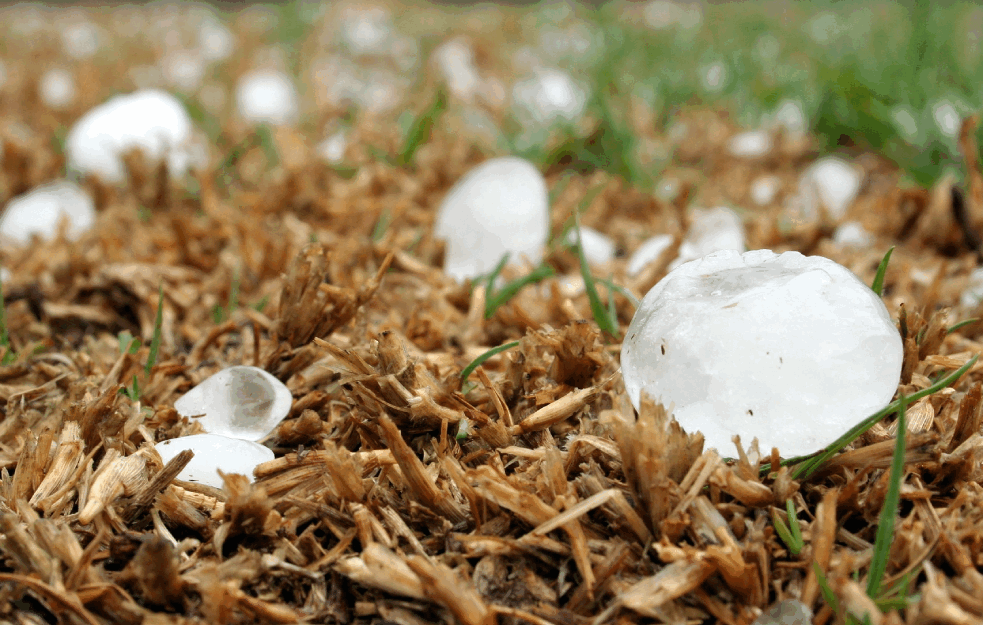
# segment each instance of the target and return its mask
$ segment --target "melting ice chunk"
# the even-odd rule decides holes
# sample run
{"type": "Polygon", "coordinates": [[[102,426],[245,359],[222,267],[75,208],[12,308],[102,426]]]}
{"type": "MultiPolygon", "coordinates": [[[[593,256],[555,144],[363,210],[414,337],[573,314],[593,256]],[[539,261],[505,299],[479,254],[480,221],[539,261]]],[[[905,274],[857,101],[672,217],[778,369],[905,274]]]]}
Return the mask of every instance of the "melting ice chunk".
{"type": "MultiPolygon", "coordinates": [[[[614,258],[616,251],[616,245],[610,237],[594,229],[587,227],[580,227],[580,235],[585,257],[589,264],[598,266],[606,264],[614,258]]],[[[570,229],[565,238],[565,242],[569,245],[574,245],[577,241],[576,230],[570,229]]]]}
{"type": "Polygon", "coordinates": [[[882,301],[847,269],[828,259],[791,252],[777,255],[767,249],[748,252],[722,251],[685,264],[671,272],[647,293],[628,328],[621,354],[623,377],[631,400],[638,407],[642,390],[665,405],[674,404],[674,416],[686,430],[703,432],[708,446],[729,454],[733,448],[731,437],[739,433],[745,446],[756,436],[763,451],[776,446],[786,457],[810,453],[825,446],[867,416],[889,403],[898,385],[902,361],[902,341],[882,301]]]}
{"type": "Polygon", "coordinates": [[[190,450],[194,452],[194,457],[176,477],[181,480],[200,483],[217,488],[223,488],[223,481],[217,471],[229,474],[241,474],[253,481],[253,471],[257,465],[274,459],[274,453],[268,448],[255,442],[211,434],[199,434],[158,442],[155,447],[165,464],[183,451],[190,450]]]}
{"type": "Polygon", "coordinates": [[[68,169],[81,174],[97,174],[108,182],[117,183],[123,180],[125,173],[122,156],[130,150],[139,149],[152,159],[166,158],[171,174],[179,176],[184,174],[196,159],[192,138],[193,127],[190,117],[179,100],[170,94],[160,90],[148,89],[125,95],[116,96],[85,114],[68,133],[65,146],[68,169]]]}
{"type": "Polygon", "coordinates": [[[470,171],[456,183],[444,199],[439,209],[435,225],[435,236],[446,241],[445,272],[460,282],[491,271],[506,253],[510,254],[510,262],[517,263],[524,257],[534,265],[540,263],[548,236],[549,225],[547,185],[540,171],[528,161],[517,157],[504,157],[489,160],[470,171]]]}
{"type": "Polygon", "coordinates": [[[0,219],[0,240],[9,241],[22,244],[30,242],[32,236],[36,234],[45,239],[51,239],[56,236],[61,219],[66,218],[68,222],[67,237],[71,240],[75,240],[95,223],[96,215],[93,201],[85,191],[73,182],[63,180],[45,184],[27,193],[9,200],[0,219]]]}
{"type": "Polygon", "coordinates": [[[233,366],[222,370],[206,379],[186,393],[174,403],[175,410],[183,416],[192,417],[201,415],[199,422],[208,433],[254,441],[260,440],[270,433],[289,414],[293,396],[283,383],[262,369],[249,366],[233,366]]]}

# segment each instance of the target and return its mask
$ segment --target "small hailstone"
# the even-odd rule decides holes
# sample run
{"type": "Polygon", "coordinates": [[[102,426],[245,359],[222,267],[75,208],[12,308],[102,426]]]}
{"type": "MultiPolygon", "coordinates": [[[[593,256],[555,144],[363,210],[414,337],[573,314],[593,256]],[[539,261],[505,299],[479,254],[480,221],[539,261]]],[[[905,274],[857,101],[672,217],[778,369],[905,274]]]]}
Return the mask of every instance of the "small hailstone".
{"type": "Polygon", "coordinates": [[[345,131],[339,131],[324,139],[316,147],[317,152],[327,163],[336,164],[344,160],[345,153],[347,145],[347,139],[345,131]]]}
{"type": "Polygon", "coordinates": [[[541,261],[549,231],[548,192],[544,178],[537,168],[528,161],[517,157],[504,157],[489,160],[470,171],[456,183],[441,203],[435,225],[435,236],[446,241],[445,272],[460,282],[491,271],[506,253],[511,254],[510,262],[519,264],[524,256],[534,266],[541,261]]]}
{"type": "Polygon", "coordinates": [[[722,250],[736,250],[742,253],[746,248],[744,227],[740,216],[728,207],[717,207],[712,209],[694,209],[691,214],[691,224],[686,236],[680,247],[678,256],[668,267],[672,269],[688,261],[700,258],[710,253],[722,250]]]}
{"type": "Polygon", "coordinates": [[[246,74],[240,78],[236,90],[236,101],[240,116],[249,122],[256,123],[266,122],[275,125],[285,125],[293,123],[297,118],[299,110],[298,96],[292,80],[284,73],[274,70],[257,70],[246,74]]]}
{"type": "Polygon", "coordinates": [[[775,113],[775,121],[781,126],[791,135],[802,135],[807,129],[807,121],[801,105],[797,100],[791,100],[787,99],[781,101],[775,113]]]}
{"type": "Polygon", "coordinates": [[[960,306],[965,309],[973,309],[977,307],[983,299],[983,268],[977,268],[970,274],[969,281],[960,296],[960,306]]]}
{"type": "Polygon", "coordinates": [[[168,54],[162,61],[162,72],[165,78],[171,86],[185,92],[193,92],[201,85],[206,69],[203,57],[195,51],[179,50],[168,54]]]}
{"type": "Polygon", "coordinates": [[[61,32],[62,46],[65,53],[70,57],[76,59],[84,59],[92,57],[98,50],[101,44],[101,33],[97,26],[88,21],[80,21],[64,27],[61,32]]]}
{"type": "Polygon", "coordinates": [[[247,366],[233,366],[222,370],[206,379],[186,393],[174,403],[175,410],[183,416],[191,417],[203,415],[198,421],[208,433],[255,441],[266,437],[289,413],[292,403],[292,395],[284,384],[261,368],[247,366]]]}
{"type": "Polygon", "coordinates": [[[235,36],[218,18],[209,12],[200,22],[198,28],[198,44],[204,58],[210,61],[219,61],[228,58],[235,49],[235,36]]]}
{"type": "Polygon", "coordinates": [[[739,433],[745,446],[756,436],[762,449],[779,448],[786,457],[810,453],[825,446],[891,400],[899,381],[903,354],[901,339],[881,299],[844,267],[822,257],[806,257],[794,251],[778,255],[766,249],[742,253],[724,250],[678,267],[653,287],[644,298],[628,328],[621,355],[625,387],[637,408],[642,390],[665,405],[673,404],[675,417],[686,430],[703,432],[708,446],[726,453],[733,448],[732,436],[739,433]]]}
{"type": "Polygon", "coordinates": [[[42,76],[39,82],[39,94],[43,102],[52,109],[63,109],[72,104],[76,96],[76,87],[74,78],[70,72],[62,68],[54,68],[46,71],[42,76]]]}
{"type": "Polygon", "coordinates": [[[779,189],[780,181],[778,177],[770,175],[766,175],[756,178],[751,186],[750,191],[751,199],[759,206],[764,206],[770,204],[775,198],[779,189]]]}
{"type": "Polygon", "coordinates": [[[948,137],[954,137],[958,134],[961,124],[961,119],[959,114],[953,104],[948,100],[944,100],[935,104],[932,111],[935,122],[942,134],[948,137]]]}
{"type": "Polygon", "coordinates": [[[661,234],[651,237],[643,242],[629,258],[627,270],[628,274],[633,277],[641,273],[644,268],[659,258],[665,250],[671,246],[674,240],[674,236],[667,234],[661,234]]]}
{"type": "Polygon", "coordinates": [[[268,448],[255,442],[213,434],[199,434],[167,440],[157,443],[155,447],[165,464],[186,449],[194,452],[193,458],[176,477],[181,480],[198,483],[222,489],[223,481],[217,470],[227,474],[244,474],[252,483],[254,470],[257,465],[275,459],[274,453],[268,448]]]}
{"type": "Polygon", "coordinates": [[[393,27],[390,15],[386,10],[380,7],[372,7],[370,8],[351,8],[346,11],[342,19],[342,36],[351,51],[355,54],[384,53],[393,33],[393,27]]]}
{"type": "Polygon", "coordinates": [[[482,81],[475,63],[475,54],[469,43],[465,40],[458,38],[443,43],[434,51],[434,60],[451,92],[455,97],[467,101],[472,100],[480,88],[482,81]]]}
{"type": "MultiPolygon", "coordinates": [[[[603,265],[609,262],[614,258],[616,251],[616,246],[613,240],[606,235],[598,231],[588,227],[580,227],[581,241],[585,257],[590,265],[603,265]]],[[[568,245],[573,245],[577,242],[576,231],[572,229],[566,234],[565,241],[568,245]]]]}
{"type": "Polygon", "coordinates": [[[93,200],[85,191],[73,182],[64,180],[45,184],[10,200],[7,204],[0,219],[0,240],[22,244],[30,242],[32,236],[36,234],[44,239],[51,239],[56,236],[62,217],[67,218],[68,222],[67,237],[71,240],[76,240],[95,223],[96,215],[93,200]]]}
{"type": "Polygon", "coordinates": [[[832,236],[833,242],[845,247],[862,248],[868,247],[872,241],[872,235],[865,229],[861,223],[854,221],[844,223],[837,227],[832,236]]]}
{"type": "Polygon", "coordinates": [[[126,173],[121,157],[132,149],[139,149],[152,159],[166,158],[171,175],[182,176],[194,162],[192,146],[192,122],[182,103],[172,95],[161,90],[147,89],[124,95],[116,96],[82,116],[68,134],[65,146],[68,170],[83,174],[95,174],[112,183],[122,182],[126,173]]]}
{"type": "Polygon", "coordinates": [[[587,102],[587,91],[575,82],[571,76],[562,70],[554,69],[537,68],[532,78],[516,83],[513,89],[513,100],[517,106],[532,117],[533,121],[542,124],[547,124],[560,119],[575,121],[583,112],[587,102]]]}
{"type": "Polygon", "coordinates": [[[771,151],[772,145],[772,140],[770,134],[761,130],[754,130],[740,133],[732,137],[728,143],[728,150],[732,156],[743,158],[759,158],[765,156],[771,151]]]}
{"type": "Polygon", "coordinates": [[[838,157],[825,157],[812,164],[803,176],[800,186],[813,185],[819,199],[831,217],[835,220],[842,219],[857,196],[863,179],[862,172],[856,167],[838,157]]]}
{"type": "Polygon", "coordinates": [[[728,72],[726,66],[721,62],[717,61],[705,67],[700,70],[700,77],[705,90],[712,93],[720,91],[727,85],[728,77],[728,72]]]}

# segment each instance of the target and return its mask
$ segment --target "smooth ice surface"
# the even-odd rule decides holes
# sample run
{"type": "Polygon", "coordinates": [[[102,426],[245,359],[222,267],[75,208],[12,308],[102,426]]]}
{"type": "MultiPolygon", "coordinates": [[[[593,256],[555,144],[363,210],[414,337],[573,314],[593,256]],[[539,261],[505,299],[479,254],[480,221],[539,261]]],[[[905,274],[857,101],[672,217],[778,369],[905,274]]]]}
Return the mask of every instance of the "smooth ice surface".
{"type": "Polygon", "coordinates": [[[456,183],[441,203],[435,225],[435,236],[446,241],[445,272],[459,281],[492,271],[505,253],[510,253],[510,263],[519,263],[524,256],[534,266],[541,261],[549,231],[548,192],[545,180],[537,168],[528,161],[517,157],[503,157],[489,160],[470,171],[456,183]]]}
{"type": "Polygon", "coordinates": [[[627,270],[628,274],[633,277],[639,274],[648,265],[657,260],[666,249],[671,246],[674,240],[674,236],[667,234],[659,234],[651,237],[643,242],[629,258],[627,270]]]}
{"type": "Polygon", "coordinates": [[[213,434],[199,434],[163,441],[154,445],[165,464],[183,451],[190,450],[194,452],[194,457],[176,477],[181,480],[199,483],[221,489],[224,483],[217,471],[220,470],[227,474],[243,474],[253,482],[253,471],[257,465],[275,459],[273,451],[255,442],[213,434]]]}
{"type": "Polygon", "coordinates": [[[82,116],[69,133],[65,145],[68,170],[83,174],[96,174],[108,182],[117,183],[123,180],[125,173],[122,156],[130,150],[139,149],[152,159],[166,158],[171,175],[182,176],[195,160],[192,138],[193,127],[190,117],[179,100],[169,93],[154,88],[123,95],[116,96],[82,116]]]}
{"type": "Polygon", "coordinates": [[[674,416],[687,431],[702,431],[708,444],[727,456],[733,453],[732,435],[739,434],[745,447],[757,436],[762,451],[777,446],[785,457],[811,453],[823,447],[890,401],[899,382],[902,360],[902,341],[882,301],[847,269],[825,258],[788,252],[778,256],[769,250],[756,250],[742,254],[726,250],[680,266],[655,285],[644,298],[627,331],[620,356],[626,389],[637,408],[642,389],[665,406],[674,405],[674,416]]]}
{"type": "Polygon", "coordinates": [[[759,130],[740,132],[733,136],[728,142],[728,150],[733,156],[743,158],[758,158],[766,155],[771,151],[772,145],[771,135],[765,131],[759,130]]]}
{"type": "MultiPolygon", "coordinates": [[[[609,262],[614,258],[616,251],[616,246],[614,241],[606,235],[594,229],[587,227],[581,227],[580,230],[581,241],[585,256],[589,264],[594,265],[603,265],[609,262]]],[[[568,245],[573,245],[577,242],[576,231],[572,229],[566,234],[565,241],[568,245]]]]}
{"type": "Polygon", "coordinates": [[[292,395],[283,383],[262,369],[249,366],[232,366],[212,375],[190,390],[174,403],[175,410],[183,416],[191,417],[203,415],[198,421],[208,433],[255,441],[266,437],[289,413],[292,403],[292,395]]]}
{"type": "Polygon", "coordinates": [[[862,248],[869,246],[873,239],[872,235],[866,230],[860,222],[852,221],[844,223],[837,227],[833,234],[832,238],[834,242],[845,247],[862,248]]]}
{"type": "Polygon", "coordinates": [[[69,240],[75,240],[95,223],[96,215],[93,200],[83,189],[73,182],[62,180],[43,185],[10,200],[7,204],[0,218],[0,240],[22,244],[30,242],[32,235],[36,234],[44,239],[51,239],[56,236],[61,219],[65,217],[68,221],[67,236],[69,240]]]}
{"type": "Polygon", "coordinates": [[[298,96],[292,80],[284,73],[273,70],[257,70],[246,74],[239,79],[236,90],[236,99],[239,115],[244,119],[252,123],[269,123],[275,125],[287,125],[293,123],[298,116],[299,106],[298,96]]]}
{"type": "Polygon", "coordinates": [[[686,236],[680,247],[678,257],[668,266],[672,269],[684,263],[721,250],[735,250],[742,252],[746,249],[744,225],[740,217],[733,209],[725,207],[718,207],[710,209],[695,209],[690,213],[691,223],[686,236]]]}

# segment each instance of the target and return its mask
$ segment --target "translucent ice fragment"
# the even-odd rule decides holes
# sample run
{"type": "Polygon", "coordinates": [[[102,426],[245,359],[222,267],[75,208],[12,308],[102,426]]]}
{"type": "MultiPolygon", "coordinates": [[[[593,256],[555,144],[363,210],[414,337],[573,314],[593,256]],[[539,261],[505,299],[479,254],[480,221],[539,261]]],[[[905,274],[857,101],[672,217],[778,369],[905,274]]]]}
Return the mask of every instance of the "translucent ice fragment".
{"type": "Polygon", "coordinates": [[[534,266],[541,261],[549,231],[548,195],[546,183],[538,169],[528,161],[517,157],[504,157],[489,160],[470,171],[456,183],[444,199],[439,209],[435,226],[435,236],[446,241],[445,272],[460,282],[491,271],[506,253],[511,254],[510,261],[517,264],[524,257],[534,266]]]}
{"type": "Polygon", "coordinates": [[[192,417],[202,415],[198,421],[208,433],[255,441],[260,440],[270,433],[289,414],[293,396],[283,383],[262,369],[249,366],[233,366],[222,370],[206,379],[186,393],[174,403],[175,410],[183,416],[192,417]]]}
{"type": "Polygon", "coordinates": [[[192,164],[197,164],[192,135],[193,129],[191,119],[180,101],[169,93],[154,88],[114,97],[83,115],[68,134],[65,146],[68,169],[81,174],[96,174],[108,182],[117,183],[123,180],[125,173],[122,157],[127,151],[139,149],[152,159],[166,158],[171,174],[182,176],[192,164]]]}
{"type": "Polygon", "coordinates": [[[236,102],[240,116],[247,121],[253,123],[269,123],[275,125],[287,125],[293,123],[298,116],[299,106],[298,96],[292,80],[284,73],[273,70],[257,70],[241,76],[236,89],[236,102]]]}
{"type": "Polygon", "coordinates": [[[836,220],[842,219],[857,196],[863,179],[862,173],[857,167],[837,157],[826,157],[817,161],[809,167],[800,183],[800,187],[812,186],[818,195],[818,199],[832,218],[836,220]]]}
{"type": "Polygon", "coordinates": [[[660,258],[663,252],[673,244],[674,236],[667,234],[661,234],[651,237],[642,243],[631,256],[628,263],[627,271],[630,276],[637,276],[646,266],[660,258]]]}
{"type": "Polygon", "coordinates": [[[828,259],[791,252],[777,255],[767,249],[742,253],[722,251],[685,264],[672,271],[647,293],[628,328],[620,357],[626,389],[637,407],[642,390],[667,406],[673,403],[675,417],[686,430],[704,432],[708,446],[730,455],[733,449],[732,436],[739,433],[745,446],[756,436],[763,451],[776,446],[786,457],[811,453],[825,446],[891,400],[899,382],[902,360],[902,340],[881,300],[847,269],[828,259]]]}
{"type": "MultiPolygon", "coordinates": [[[[614,258],[616,251],[616,246],[613,240],[606,235],[594,229],[587,227],[581,227],[580,230],[581,241],[585,256],[589,264],[594,265],[603,265],[609,262],[614,258]]],[[[569,245],[575,244],[577,240],[575,230],[571,229],[567,234],[564,241],[569,245]]]]}
{"type": "Polygon", "coordinates": [[[223,488],[223,481],[218,473],[218,469],[227,474],[241,474],[253,481],[253,471],[257,465],[274,459],[274,453],[268,448],[255,442],[213,434],[199,434],[163,441],[154,445],[165,464],[183,451],[188,450],[194,451],[194,456],[185,468],[177,475],[177,479],[199,483],[218,488],[223,488]]]}
{"type": "Polygon", "coordinates": [[[44,239],[51,239],[56,236],[61,219],[65,218],[68,222],[67,237],[71,240],[76,240],[95,223],[96,215],[93,200],[86,192],[75,183],[64,180],[46,184],[10,200],[7,204],[0,219],[0,240],[21,244],[30,242],[32,236],[36,234],[44,239]]]}

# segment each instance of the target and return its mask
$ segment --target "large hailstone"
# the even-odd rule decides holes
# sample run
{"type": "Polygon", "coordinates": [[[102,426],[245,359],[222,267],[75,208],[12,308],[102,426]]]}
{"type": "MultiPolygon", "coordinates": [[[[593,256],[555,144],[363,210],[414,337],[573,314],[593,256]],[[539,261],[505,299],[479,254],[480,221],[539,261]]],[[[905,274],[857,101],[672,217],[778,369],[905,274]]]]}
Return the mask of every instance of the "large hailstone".
{"type": "Polygon", "coordinates": [[[472,170],[459,180],[444,199],[439,209],[435,226],[435,236],[446,241],[445,272],[460,281],[492,271],[505,254],[509,252],[511,263],[517,263],[524,257],[533,265],[538,265],[542,258],[549,232],[548,192],[545,180],[537,168],[528,161],[517,157],[503,157],[489,160],[472,170]]]}
{"type": "Polygon", "coordinates": [[[253,471],[257,465],[274,459],[275,455],[270,449],[255,442],[211,434],[199,434],[158,442],[155,447],[165,464],[183,451],[190,450],[194,452],[194,457],[176,477],[181,480],[200,483],[217,488],[223,488],[223,481],[217,470],[227,474],[242,474],[253,482],[253,471]]]}
{"type": "Polygon", "coordinates": [[[171,175],[181,176],[195,163],[197,156],[193,141],[193,124],[187,112],[179,100],[169,93],[155,89],[146,89],[126,95],[118,95],[86,113],[69,132],[65,146],[68,170],[83,174],[95,174],[112,183],[121,183],[126,175],[122,155],[136,148],[152,159],[166,158],[171,175]]]}
{"type": "Polygon", "coordinates": [[[653,287],[644,298],[627,331],[621,354],[624,382],[632,402],[638,407],[642,390],[672,409],[677,420],[687,431],[702,431],[708,445],[725,453],[733,449],[732,437],[738,433],[746,446],[756,436],[763,451],[776,446],[787,457],[808,454],[822,448],[891,400],[899,381],[902,362],[902,341],[881,299],[847,269],[826,258],[758,250],[742,254],[728,249],[679,266],[653,287]]]}
{"type": "Polygon", "coordinates": [[[52,239],[57,235],[61,220],[67,219],[66,237],[70,240],[76,240],[95,223],[96,214],[93,200],[83,189],[73,182],[63,180],[49,183],[36,188],[9,201],[0,217],[0,241],[21,244],[30,243],[32,236],[37,235],[43,239],[52,239]]]}
{"type": "Polygon", "coordinates": [[[268,435],[289,413],[292,403],[292,395],[284,384],[264,370],[249,366],[233,366],[222,370],[206,379],[186,393],[174,403],[175,410],[184,417],[201,417],[197,420],[208,433],[252,441],[257,441],[268,435]]]}

